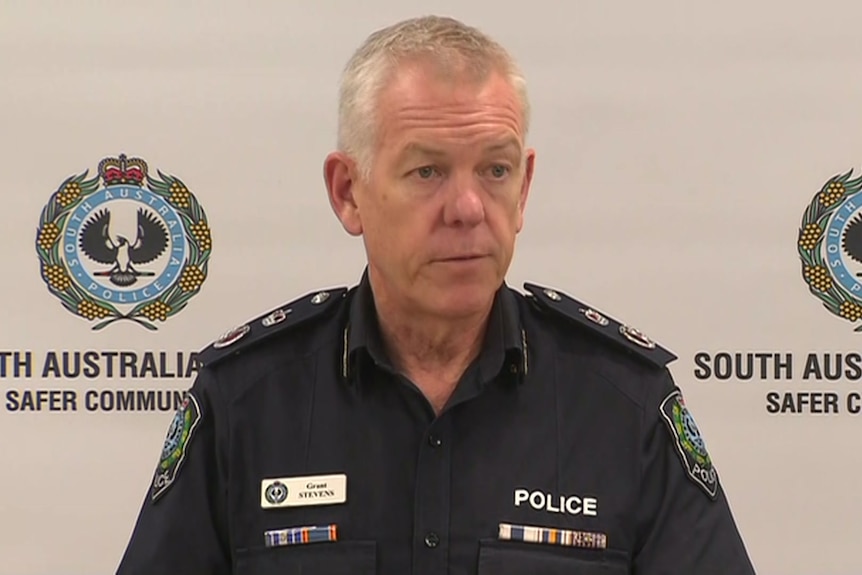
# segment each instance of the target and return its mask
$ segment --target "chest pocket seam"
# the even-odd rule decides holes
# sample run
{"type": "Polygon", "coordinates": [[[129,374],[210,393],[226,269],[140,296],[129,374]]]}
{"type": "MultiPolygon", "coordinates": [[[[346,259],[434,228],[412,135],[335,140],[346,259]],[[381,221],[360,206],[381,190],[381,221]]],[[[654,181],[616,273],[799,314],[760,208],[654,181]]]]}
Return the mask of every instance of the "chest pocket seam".
{"type": "Polygon", "coordinates": [[[483,539],[479,541],[478,575],[570,575],[575,572],[581,575],[629,575],[629,558],[626,552],[612,549],[604,550],[590,550],[523,542],[503,541],[495,539],[483,539]]]}
{"type": "Polygon", "coordinates": [[[356,541],[341,541],[288,545],[276,547],[251,547],[237,550],[234,561],[236,575],[376,575],[377,545],[375,541],[367,540],[356,541]]]}

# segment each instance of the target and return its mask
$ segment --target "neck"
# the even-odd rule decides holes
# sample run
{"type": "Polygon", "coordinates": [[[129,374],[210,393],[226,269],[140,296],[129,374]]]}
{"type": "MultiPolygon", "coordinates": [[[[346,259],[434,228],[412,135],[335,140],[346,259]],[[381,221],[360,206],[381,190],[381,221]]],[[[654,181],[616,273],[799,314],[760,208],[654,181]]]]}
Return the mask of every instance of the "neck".
{"type": "Polygon", "coordinates": [[[471,315],[455,317],[447,317],[418,313],[407,303],[389,295],[385,288],[375,283],[373,274],[370,278],[374,289],[375,304],[382,338],[388,355],[395,368],[409,378],[426,396],[438,412],[442,407],[466,369],[479,354],[481,350],[494,297],[482,309],[471,315]]]}

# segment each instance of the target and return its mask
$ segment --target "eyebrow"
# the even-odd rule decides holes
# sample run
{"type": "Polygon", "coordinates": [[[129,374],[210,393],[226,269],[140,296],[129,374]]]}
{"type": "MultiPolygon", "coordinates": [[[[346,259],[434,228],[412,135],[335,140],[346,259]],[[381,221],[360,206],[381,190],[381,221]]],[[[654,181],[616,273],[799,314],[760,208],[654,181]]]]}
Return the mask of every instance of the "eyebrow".
{"type": "Polygon", "coordinates": [[[496,152],[505,150],[511,148],[520,153],[522,151],[522,147],[521,143],[519,139],[515,137],[510,137],[502,141],[488,146],[485,149],[486,152],[496,152]]]}
{"type": "MultiPolygon", "coordinates": [[[[434,157],[441,157],[447,154],[443,150],[416,142],[410,142],[403,147],[399,155],[403,158],[409,157],[415,155],[420,155],[434,157]]],[[[521,149],[521,142],[515,137],[510,137],[504,140],[496,142],[486,146],[482,151],[486,153],[493,153],[511,149],[516,152],[520,153],[521,149]]]]}

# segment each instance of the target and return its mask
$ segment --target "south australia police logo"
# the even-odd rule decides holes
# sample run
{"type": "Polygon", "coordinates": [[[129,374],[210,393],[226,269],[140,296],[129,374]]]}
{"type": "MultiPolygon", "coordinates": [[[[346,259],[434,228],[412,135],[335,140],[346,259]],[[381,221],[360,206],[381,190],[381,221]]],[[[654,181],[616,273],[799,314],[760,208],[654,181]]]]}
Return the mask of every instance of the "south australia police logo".
{"type": "Polygon", "coordinates": [[[665,398],[660,407],[661,414],[673,438],[675,448],[690,478],[699,486],[713,499],[717,497],[718,476],[706,447],[705,441],[690,412],[686,406],[681,392],[677,389],[671,393],[665,398]]]}
{"type": "Polygon", "coordinates": [[[288,494],[288,487],[279,481],[275,481],[268,486],[265,491],[265,497],[268,502],[272,504],[277,505],[285,501],[288,494]]]}
{"type": "Polygon", "coordinates": [[[185,395],[183,403],[177,411],[167,432],[158,466],[152,483],[151,498],[155,501],[173,484],[186,458],[189,443],[201,418],[200,407],[194,394],[190,392],[185,395]]]}
{"type": "MultiPolygon", "coordinates": [[[[803,215],[798,238],[798,252],[801,259],[803,276],[809,287],[810,292],[822,302],[825,308],[835,315],[853,323],[858,323],[862,317],[862,282],[862,191],[862,178],[851,178],[852,169],[847,174],[831,177],[814,197],[803,215]]],[[[862,325],[858,325],[854,331],[862,333],[862,325]]]]}
{"type": "Polygon", "coordinates": [[[157,171],[154,176],[143,159],[121,155],[99,161],[96,175],[88,179],[89,169],[63,181],[42,211],[37,232],[36,245],[43,280],[67,310],[93,323],[92,329],[99,330],[119,320],[131,321],[155,331],[157,321],[163,322],[183,309],[200,290],[206,278],[212,245],[210,229],[203,208],[180,178],[157,171]]]}

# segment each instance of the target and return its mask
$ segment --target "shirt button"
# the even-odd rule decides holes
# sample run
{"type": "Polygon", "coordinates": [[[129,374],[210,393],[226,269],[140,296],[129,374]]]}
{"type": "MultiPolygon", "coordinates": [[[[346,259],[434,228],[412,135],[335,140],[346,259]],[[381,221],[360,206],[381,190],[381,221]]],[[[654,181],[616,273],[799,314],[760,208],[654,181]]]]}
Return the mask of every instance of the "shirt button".
{"type": "Polygon", "coordinates": [[[442,441],[438,436],[434,435],[430,435],[428,439],[429,444],[433,447],[439,447],[442,445],[442,441]]]}
{"type": "Polygon", "coordinates": [[[430,548],[434,548],[438,546],[440,540],[438,535],[433,532],[429,532],[426,536],[424,540],[426,546],[430,548]]]}

